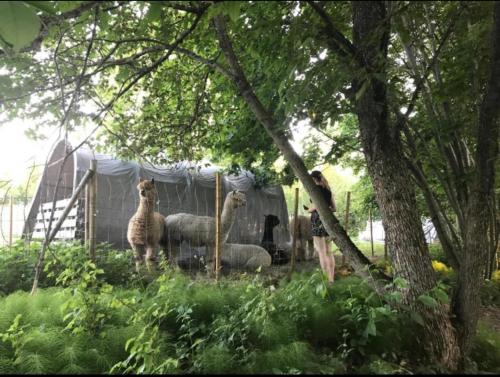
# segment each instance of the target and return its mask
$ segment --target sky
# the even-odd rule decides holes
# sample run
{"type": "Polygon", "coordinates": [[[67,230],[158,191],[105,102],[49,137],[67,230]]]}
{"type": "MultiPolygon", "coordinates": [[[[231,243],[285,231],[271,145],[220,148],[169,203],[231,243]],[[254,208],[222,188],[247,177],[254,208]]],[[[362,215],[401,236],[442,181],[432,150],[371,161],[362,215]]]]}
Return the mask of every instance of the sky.
{"type": "MultiPolygon", "coordinates": [[[[20,185],[25,183],[28,177],[33,164],[44,164],[57,140],[59,135],[56,127],[44,130],[42,132],[46,139],[33,141],[24,134],[29,127],[29,122],[21,119],[16,119],[12,121],[0,123],[0,181],[10,181],[10,184],[14,186],[20,185]]],[[[75,145],[83,139],[83,136],[74,134],[69,137],[71,143],[75,145]]]]}
{"type": "MultiPolygon", "coordinates": [[[[44,164],[53,147],[58,137],[58,130],[55,126],[43,132],[47,139],[34,141],[30,139],[25,135],[25,131],[29,128],[29,122],[19,119],[12,120],[14,121],[0,123],[0,181],[9,181],[14,186],[21,185],[25,183],[33,164],[44,164]]],[[[301,145],[304,138],[315,131],[309,126],[308,121],[299,121],[292,129],[293,137],[290,141],[294,149],[301,155],[303,149],[301,145]]],[[[76,145],[82,141],[85,136],[85,130],[81,130],[80,134],[71,133],[69,137],[71,145],[76,145]]],[[[327,148],[328,144],[323,144],[327,148]]]]}

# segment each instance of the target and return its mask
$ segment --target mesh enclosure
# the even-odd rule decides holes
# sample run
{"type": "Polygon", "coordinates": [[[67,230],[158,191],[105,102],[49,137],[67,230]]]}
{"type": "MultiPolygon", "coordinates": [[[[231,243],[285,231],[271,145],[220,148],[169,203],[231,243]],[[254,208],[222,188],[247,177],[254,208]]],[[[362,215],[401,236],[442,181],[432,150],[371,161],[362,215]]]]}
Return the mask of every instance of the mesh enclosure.
{"type": "MultiPolygon", "coordinates": [[[[85,148],[79,148],[66,159],[56,200],[60,200],[69,198],[89,167],[92,159],[97,160],[96,242],[108,242],[118,249],[128,249],[127,230],[129,220],[135,213],[139,205],[139,194],[137,188],[140,178],[149,180],[154,178],[157,195],[155,210],[164,216],[181,212],[202,216],[215,216],[215,197],[216,173],[219,169],[215,167],[201,167],[184,161],[169,167],[152,166],[148,164],[142,165],[132,161],[121,161],[102,154],[97,154],[85,148]]],[[[286,250],[290,249],[290,241],[287,206],[281,186],[256,187],[254,177],[250,172],[244,171],[238,175],[222,176],[222,201],[231,190],[240,190],[246,194],[246,206],[236,209],[236,216],[227,241],[231,243],[260,245],[264,234],[265,215],[275,215],[279,220],[279,224],[273,229],[272,238],[277,247],[286,250]]],[[[62,141],[54,149],[39,183],[36,194],[33,199],[23,233],[26,238],[32,236],[37,217],[44,203],[52,202],[58,174],[66,153],[72,149],[62,141]]],[[[84,190],[79,197],[78,221],[76,221],[75,238],[83,240],[84,226],[84,190]]],[[[181,246],[181,257],[187,259],[200,256],[205,252],[204,247],[194,247],[184,242],[181,246]]]]}

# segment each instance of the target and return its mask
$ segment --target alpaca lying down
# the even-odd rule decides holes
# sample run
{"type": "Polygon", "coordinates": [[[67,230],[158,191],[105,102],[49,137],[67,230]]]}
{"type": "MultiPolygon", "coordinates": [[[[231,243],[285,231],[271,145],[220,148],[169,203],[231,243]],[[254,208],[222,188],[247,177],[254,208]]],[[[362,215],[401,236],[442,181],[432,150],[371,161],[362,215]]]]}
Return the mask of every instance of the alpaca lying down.
{"type": "MultiPolygon", "coordinates": [[[[171,260],[176,264],[181,242],[185,241],[191,246],[207,246],[207,263],[213,262],[213,254],[215,246],[215,217],[205,216],[199,216],[187,213],[178,213],[167,216],[165,220],[167,231],[168,246],[171,248],[171,260]]],[[[235,190],[228,193],[226,197],[221,215],[221,243],[225,243],[228,237],[236,216],[235,209],[246,205],[246,196],[242,191],[235,190]]]]}
{"type": "Polygon", "coordinates": [[[254,270],[261,266],[263,267],[267,267],[271,266],[272,259],[270,254],[263,248],[257,245],[247,244],[233,244],[227,243],[222,245],[221,256],[221,261],[224,265],[228,264],[228,268],[233,268],[254,270]]]}

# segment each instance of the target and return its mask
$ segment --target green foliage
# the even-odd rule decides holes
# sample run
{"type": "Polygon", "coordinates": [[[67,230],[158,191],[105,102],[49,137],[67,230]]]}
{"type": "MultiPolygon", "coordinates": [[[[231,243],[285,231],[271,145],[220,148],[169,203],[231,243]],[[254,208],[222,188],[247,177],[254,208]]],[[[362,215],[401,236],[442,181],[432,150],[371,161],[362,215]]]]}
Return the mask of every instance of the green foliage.
{"type": "MultiPolygon", "coordinates": [[[[18,240],[12,247],[0,247],[0,294],[8,294],[18,290],[30,291],[32,287],[35,267],[37,262],[41,244],[37,242],[26,243],[22,240],[18,240]]],[[[47,253],[44,266],[39,283],[40,288],[56,285],[56,278],[68,268],[67,272],[76,269],[81,265],[85,264],[88,259],[88,254],[83,246],[77,242],[73,243],[52,243],[47,253]]],[[[123,251],[113,250],[109,244],[99,244],[96,251],[97,257],[96,264],[104,272],[100,274],[102,280],[112,285],[127,285],[135,283],[131,250],[123,251]]]]}
{"type": "MultiPolygon", "coordinates": [[[[401,306],[401,294],[394,288],[403,289],[408,284],[397,277],[382,296],[377,294],[359,277],[340,278],[330,288],[319,269],[313,273],[295,273],[290,281],[280,281],[271,285],[258,274],[254,276],[244,275],[238,280],[223,279],[218,283],[202,278],[194,280],[178,272],[168,269],[148,285],[130,284],[110,288],[102,271],[82,255],[80,260],[77,245],[68,245],[66,250],[57,250],[62,259],[49,265],[48,271],[58,272],[57,283],[64,286],[38,290],[34,297],[21,290],[0,299],[0,371],[8,373],[60,373],[91,374],[99,373],[208,374],[276,374],[411,373],[410,362],[415,359],[414,336],[422,324],[422,318],[401,306]],[[64,259],[72,253],[74,261],[64,259]]],[[[479,370],[497,371],[498,342],[487,331],[481,331],[474,343],[473,357],[479,370]]],[[[440,284],[422,299],[446,303],[448,286],[440,284]]],[[[113,252],[108,250],[111,261],[113,252]]]]}
{"type": "Polygon", "coordinates": [[[492,306],[500,308],[500,280],[496,279],[491,280],[485,280],[480,290],[479,295],[480,293],[481,303],[485,306],[492,306]]]}
{"type": "Polygon", "coordinates": [[[487,371],[496,374],[500,373],[500,336],[497,331],[493,331],[484,323],[480,321],[478,325],[478,330],[472,346],[471,358],[475,363],[477,367],[477,371],[487,371]]]}
{"type": "Polygon", "coordinates": [[[36,13],[35,9],[23,2],[19,1],[7,1],[0,3],[0,42],[4,47],[9,46],[16,52],[30,43],[37,37],[41,25],[40,20],[36,13]]]}

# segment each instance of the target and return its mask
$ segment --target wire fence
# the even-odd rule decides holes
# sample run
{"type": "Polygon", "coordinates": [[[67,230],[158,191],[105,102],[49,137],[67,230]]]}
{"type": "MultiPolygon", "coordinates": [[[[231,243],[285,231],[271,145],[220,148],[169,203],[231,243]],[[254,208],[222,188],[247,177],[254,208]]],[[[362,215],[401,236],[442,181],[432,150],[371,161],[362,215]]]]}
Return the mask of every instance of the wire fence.
{"type": "Polygon", "coordinates": [[[24,204],[12,204],[12,208],[9,200],[8,202],[0,204],[1,209],[0,220],[0,246],[6,246],[15,241],[21,238],[25,221],[27,208],[28,206],[24,204]]]}

